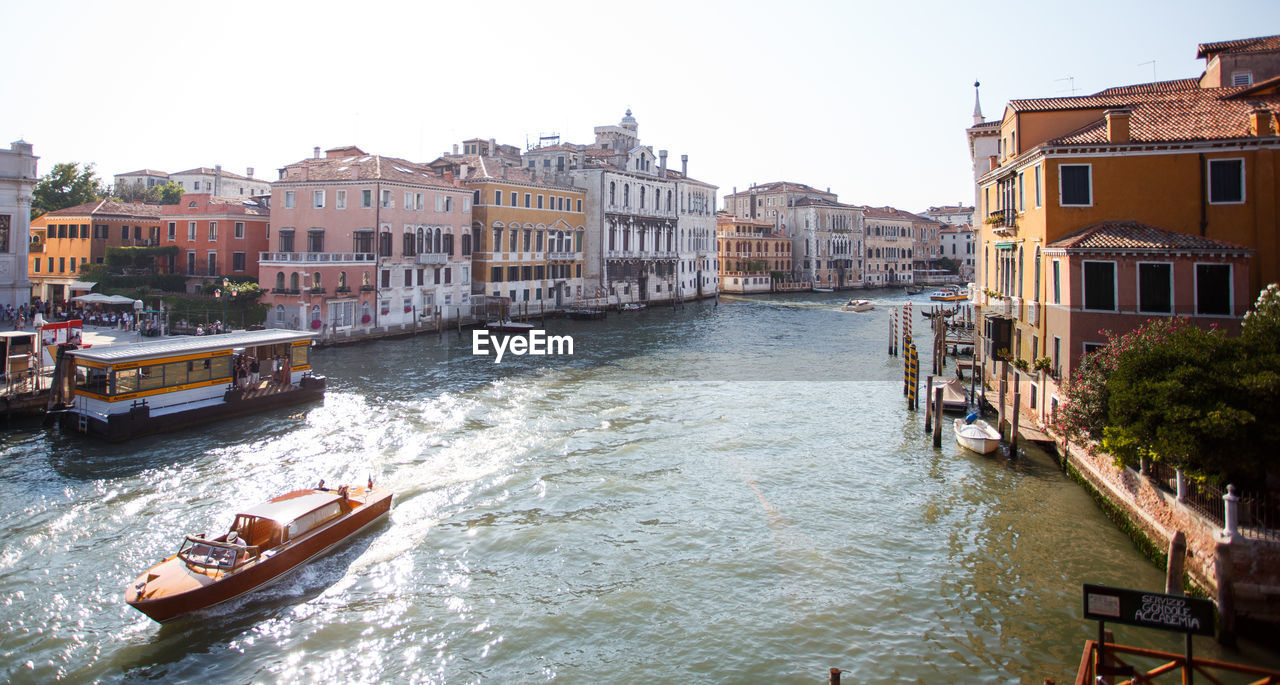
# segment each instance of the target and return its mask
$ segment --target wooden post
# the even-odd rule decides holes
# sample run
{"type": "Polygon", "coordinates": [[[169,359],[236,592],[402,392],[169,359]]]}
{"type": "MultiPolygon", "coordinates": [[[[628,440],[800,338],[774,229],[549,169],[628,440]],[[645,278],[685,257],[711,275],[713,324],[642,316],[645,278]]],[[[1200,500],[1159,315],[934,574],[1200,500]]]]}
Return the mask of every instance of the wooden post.
{"type": "Polygon", "coordinates": [[[1004,428],[1004,423],[1007,418],[1006,409],[1007,371],[1008,361],[1000,361],[999,372],[999,401],[997,421],[997,431],[1003,434],[1004,428]]]}
{"type": "Polygon", "coordinates": [[[1015,370],[1013,384],[1013,399],[1011,423],[1011,432],[1010,437],[1011,449],[1010,456],[1017,456],[1018,443],[1019,437],[1018,433],[1020,420],[1020,374],[1015,370]]]}
{"type": "MultiPolygon", "coordinates": [[[[925,433],[928,434],[932,429],[932,421],[933,417],[932,406],[932,402],[927,401],[926,404],[925,427],[925,433]]],[[[926,397],[928,398],[928,393],[932,392],[934,375],[928,375],[926,383],[926,397]]]]}
{"type": "Polygon", "coordinates": [[[840,685],[840,676],[842,671],[837,668],[831,668],[829,672],[829,685],[840,685]]]}
{"type": "Polygon", "coordinates": [[[1174,535],[1169,544],[1167,559],[1165,593],[1172,595],[1183,595],[1182,577],[1186,555],[1186,539],[1184,533],[1179,530],[1174,535]]]}
{"type": "Polygon", "coordinates": [[[943,387],[939,387],[933,390],[934,397],[933,408],[935,419],[933,430],[933,446],[939,449],[942,445],[942,419],[943,397],[943,387]]]}
{"type": "Polygon", "coordinates": [[[1234,646],[1236,642],[1233,585],[1233,573],[1231,567],[1230,539],[1219,539],[1215,547],[1214,567],[1217,583],[1217,605],[1219,617],[1218,643],[1228,646],[1234,646]]]}

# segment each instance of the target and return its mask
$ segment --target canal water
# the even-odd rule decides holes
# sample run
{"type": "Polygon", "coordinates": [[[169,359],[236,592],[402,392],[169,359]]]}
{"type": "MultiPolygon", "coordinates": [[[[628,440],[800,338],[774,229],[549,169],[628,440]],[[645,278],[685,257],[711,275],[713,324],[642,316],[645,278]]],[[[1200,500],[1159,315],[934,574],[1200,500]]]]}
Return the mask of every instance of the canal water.
{"type": "MultiPolygon", "coordinates": [[[[820,682],[836,666],[853,682],[897,680],[944,682],[1068,682],[1095,627],[1080,618],[1082,582],[1161,590],[1164,578],[1042,452],[985,457],[957,449],[948,428],[940,450],[923,433],[923,415],[904,411],[900,360],[887,357],[889,308],[906,301],[899,293],[877,293],[875,312],[843,313],[840,294],[735,298],[581,322],[547,320],[548,332],[574,336],[573,356],[476,357],[457,335],[374,342],[315,351],[314,365],[330,379],[326,402],[111,447],[21,424],[3,432],[0,465],[0,680],[278,682],[820,682]],[[200,616],[160,626],[123,604],[124,586],[153,562],[176,551],[184,533],[221,532],[238,509],[315,482],[363,482],[370,477],[397,493],[389,521],[275,586],[200,616]]],[[[1180,637],[1117,626],[1121,642],[1180,651],[1180,637]]],[[[1197,639],[1197,653],[1274,664],[1274,658],[1247,645],[1243,657],[1197,639]]]]}

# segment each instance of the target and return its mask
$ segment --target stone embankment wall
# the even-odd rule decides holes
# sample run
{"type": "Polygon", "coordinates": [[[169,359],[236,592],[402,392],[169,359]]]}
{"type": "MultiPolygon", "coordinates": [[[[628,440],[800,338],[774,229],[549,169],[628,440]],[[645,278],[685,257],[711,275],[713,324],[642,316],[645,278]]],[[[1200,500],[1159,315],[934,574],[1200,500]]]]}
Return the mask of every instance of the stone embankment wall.
{"type": "Polygon", "coordinates": [[[1240,618],[1280,625],[1280,541],[1263,539],[1251,534],[1246,526],[1234,539],[1224,534],[1223,530],[1177,499],[1175,495],[1157,487],[1150,477],[1141,475],[1131,469],[1117,467],[1112,456],[1097,450],[1092,453],[1084,447],[1058,442],[1058,451],[1080,478],[1115,507],[1131,529],[1127,531],[1143,545],[1142,537],[1150,547],[1149,556],[1163,558],[1176,531],[1182,531],[1187,541],[1186,571],[1191,581],[1211,598],[1219,598],[1219,579],[1224,576],[1230,579],[1235,615],[1240,618]],[[1219,569],[1215,561],[1221,547],[1230,568],[1219,569]]]}

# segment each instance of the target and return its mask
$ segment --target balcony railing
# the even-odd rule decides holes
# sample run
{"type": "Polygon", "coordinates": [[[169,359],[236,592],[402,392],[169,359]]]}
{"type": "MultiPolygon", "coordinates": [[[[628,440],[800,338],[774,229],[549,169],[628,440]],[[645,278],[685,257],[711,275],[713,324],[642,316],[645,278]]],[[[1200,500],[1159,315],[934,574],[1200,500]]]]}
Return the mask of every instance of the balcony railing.
{"type": "Polygon", "coordinates": [[[260,264],[279,263],[373,263],[376,256],[372,253],[309,252],[261,252],[260,257],[260,264]]]}
{"type": "Polygon", "coordinates": [[[988,224],[992,225],[994,232],[1000,235],[1007,235],[1013,233],[1017,227],[1016,223],[1017,213],[1012,209],[1000,209],[991,212],[987,220],[988,224]]]}
{"type": "Polygon", "coordinates": [[[547,260],[552,261],[576,260],[578,253],[572,252],[547,252],[546,255],[547,260]]]}
{"type": "Polygon", "coordinates": [[[646,259],[673,259],[677,257],[677,252],[663,250],[659,251],[649,250],[642,251],[634,250],[607,250],[606,257],[610,259],[635,258],[646,259]]]}
{"type": "Polygon", "coordinates": [[[448,255],[444,253],[419,253],[416,259],[418,264],[423,265],[443,265],[447,263],[448,255]]]}

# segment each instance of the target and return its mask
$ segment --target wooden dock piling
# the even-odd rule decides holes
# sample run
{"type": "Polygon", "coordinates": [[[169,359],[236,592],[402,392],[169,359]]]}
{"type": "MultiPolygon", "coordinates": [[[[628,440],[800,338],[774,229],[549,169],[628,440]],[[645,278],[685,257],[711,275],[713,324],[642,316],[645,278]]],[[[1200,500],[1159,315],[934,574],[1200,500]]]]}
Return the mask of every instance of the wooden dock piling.
{"type": "Polygon", "coordinates": [[[935,421],[933,427],[933,446],[939,449],[942,445],[942,420],[943,398],[943,387],[933,388],[933,409],[935,421]]]}

